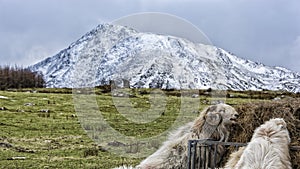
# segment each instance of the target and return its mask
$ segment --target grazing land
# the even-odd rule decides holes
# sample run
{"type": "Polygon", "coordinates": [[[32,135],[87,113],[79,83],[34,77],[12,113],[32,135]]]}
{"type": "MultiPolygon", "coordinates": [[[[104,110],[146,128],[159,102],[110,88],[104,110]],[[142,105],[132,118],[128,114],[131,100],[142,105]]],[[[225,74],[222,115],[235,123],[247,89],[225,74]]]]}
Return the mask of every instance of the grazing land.
{"type": "MultiPolygon", "coordinates": [[[[75,111],[73,98],[72,89],[42,89],[29,89],[0,91],[0,168],[97,168],[106,169],[111,168],[125,164],[132,165],[138,164],[143,158],[137,158],[123,157],[108,151],[105,146],[94,142],[97,136],[91,138],[87,132],[90,126],[83,125],[79,122],[78,113],[75,111]]],[[[128,136],[145,138],[154,136],[168,129],[180,113],[180,109],[186,111],[184,122],[194,119],[203,108],[223,98],[226,103],[232,105],[241,111],[246,111],[242,106],[252,104],[258,110],[257,104],[272,104],[279,101],[291,99],[294,100],[300,97],[299,94],[295,94],[283,92],[263,91],[257,92],[249,91],[243,92],[231,91],[223,92],[223,97],[214,94],[210,91],[203,90],[197,91],[164,91],[155,95],[155,99],[151,99],[152,90],[148,89],[132,89],[126,91],[128,97],[124,97],[121,92],[115,95],[105,88],[97,88],[94,91],[99,110],[108,123],[112,126],[119,132],[128,136]],[[122,108],[126,110],[126,106],[115,106],[118,105],[125,105],[125,100],[129,100],[132,107],[142,112],[148,110],[149,116],[153,116],[154,121],[137,124],[131,122],[118,112],[118,108],[122,108]],[[163,111],[150,109],[152,105],[164,103],[163,111]],[[192,104],[195,100],[199,102],[199,106],[195,107],[188,107],[192,104]],[[115,100],[112,98],[120,98],[115,100]]],[[[160,142],[152,142],[149,148],[149,152],[160,146],[160,142]]],[[[299,136],[293,136],[294,145],[299,146],[299,136]]],[[[138,152],[139,148],[130,147],[130,153],[138,152]]],[[[233,138],[234,141],[245,141],[245,139],[241,139],[233,138]]],[[[243,125],[236,128],[242,130],[243,125]]],[[[293,124],[296,129],[298,124],[293,124]]],[[[251,106],[245,107],[251,110],[251,106]]],[[[241,118],[246,119],[245,114],[241,118]]],[[[127,107],[129,112],[131,107],[127,107]]],[[[296,164],[294,166],[298,167],[300,165],[296,164]]],[[[82,95],[87,94],[83,92],[82,95]]]]}

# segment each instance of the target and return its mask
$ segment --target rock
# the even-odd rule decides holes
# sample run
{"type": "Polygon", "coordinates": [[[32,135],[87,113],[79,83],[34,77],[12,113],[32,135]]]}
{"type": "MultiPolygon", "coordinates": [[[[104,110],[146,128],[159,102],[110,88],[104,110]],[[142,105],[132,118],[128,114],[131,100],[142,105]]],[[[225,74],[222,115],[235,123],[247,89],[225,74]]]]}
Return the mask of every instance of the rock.
{"type": "Polygon", "coordinates": [[[109,151],[105,148],[101,146],[99,146],[99,151],[103,152],[107,152],[109,151]]]}
{"type": "Polygon", "coordinates": [[[15,110],[18,112],[22,112],[22,113],[26,111],[19,109],[15,110]]]}
{"type": "Polygon", "coordinates": [[[200,96],[198,94],[194,94],[193,93],[192,98],[198,98],[200,96]]]}
{"type": "Polygon", "coordinates": [[[23,157],[19,156],[20,157],[12,157],[6,159],[8,160],[25,160],[26,158],[27,157],[23,157]]]}
{"type": "Polygon", "coordinates": [[[32,150],[27,148],[19,147],[15,147],[15,150],[19,152],[30,153],[35,153],[35,150],[32,150]]]}
{"type": "Polygon", "coordinates": [[[39,114],[37,115],[40,117],[45,117],[49,118],[50,116],[50,110],[48,109],[41,109],[39,114]]]}
{"type": "Polygon", "coordinates": [[[0,143],[0,147],[9,148],[13,147],[13,145],[9,143],[1,142],[0,143]]]}
{"type": "Polygon", "coordinates": [[[0,96],[0,99],[8,99],[8,97],[4,96],[0,96]]]}
{"type": "Polygon", "coordinates": [[[71,114],[71,118],[76,118],[78,116],[75,114],[71,114]]]}
{"type": "Polygon", "coordinates": [[[0,107],[0,110],[9,110],[5,107],[0,107]]]}
{"type": "Polygon", "coordinates": [[[24,106],[34,106],[36,104],[32,103],[24,103],[24,106]]]}
{"type": "Polygon", "coordinates": [[[40,112],[46,113],[50,113],[50,110],[48,109],[41,109],[40,112]]]}

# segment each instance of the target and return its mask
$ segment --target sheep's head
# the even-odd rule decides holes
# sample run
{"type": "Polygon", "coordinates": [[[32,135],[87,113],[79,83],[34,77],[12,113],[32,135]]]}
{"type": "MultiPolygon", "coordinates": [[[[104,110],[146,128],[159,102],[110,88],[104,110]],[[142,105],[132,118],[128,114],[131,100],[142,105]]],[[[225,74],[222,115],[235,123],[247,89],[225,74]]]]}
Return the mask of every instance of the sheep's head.
{"type": "Polygon", "coordinates": [[[235,110],[234,108],[226,104],[219,104],[211,106],[206,110],[206,114],[204,117],[205,121],[210,124],[213,125],[217,125],[221,123],[226,126],[227,125],[235,124],[237,119],[239,115],[235,110]]]}
{"type": "Polygon", "coordinates": [[[216,104],[218,105],[213,105],[202,111],[197,119],[196,119],[192,128],[192,130],[195,134],[195,137],[201,138],[210,138],[218,140],[227,141],[228,138],[230,133],[230,128],[232,124],[235,124],[237,119],[239,115],[235,110],[234,108],[226,104],[216,104]]]}

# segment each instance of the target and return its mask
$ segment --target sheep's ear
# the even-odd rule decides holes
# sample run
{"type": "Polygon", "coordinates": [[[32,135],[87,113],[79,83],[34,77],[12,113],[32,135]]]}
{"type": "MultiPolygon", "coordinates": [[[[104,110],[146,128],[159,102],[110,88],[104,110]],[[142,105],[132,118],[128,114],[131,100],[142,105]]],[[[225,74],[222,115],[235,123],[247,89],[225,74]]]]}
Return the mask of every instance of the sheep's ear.
{"type": "Polygon", "coordinates": [[[209,124],[212,125],[216,125],[220,124],[220,123],[222,119],[221,115],[219,113],[213,112],[208,112],[205,117],[205,121],[209,124]]]}

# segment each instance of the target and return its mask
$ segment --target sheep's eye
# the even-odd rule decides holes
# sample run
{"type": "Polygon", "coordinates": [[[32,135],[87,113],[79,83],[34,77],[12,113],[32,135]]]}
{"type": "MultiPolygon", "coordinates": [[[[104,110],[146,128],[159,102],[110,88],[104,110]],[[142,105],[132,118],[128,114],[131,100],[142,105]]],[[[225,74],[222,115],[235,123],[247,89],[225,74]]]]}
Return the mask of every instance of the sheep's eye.
{"type": "Polygon", "coordinates": [[[286,126],[282,125],[280,125],[280,129],[283,130],[287,129],[286,128],[286,126]]]}

